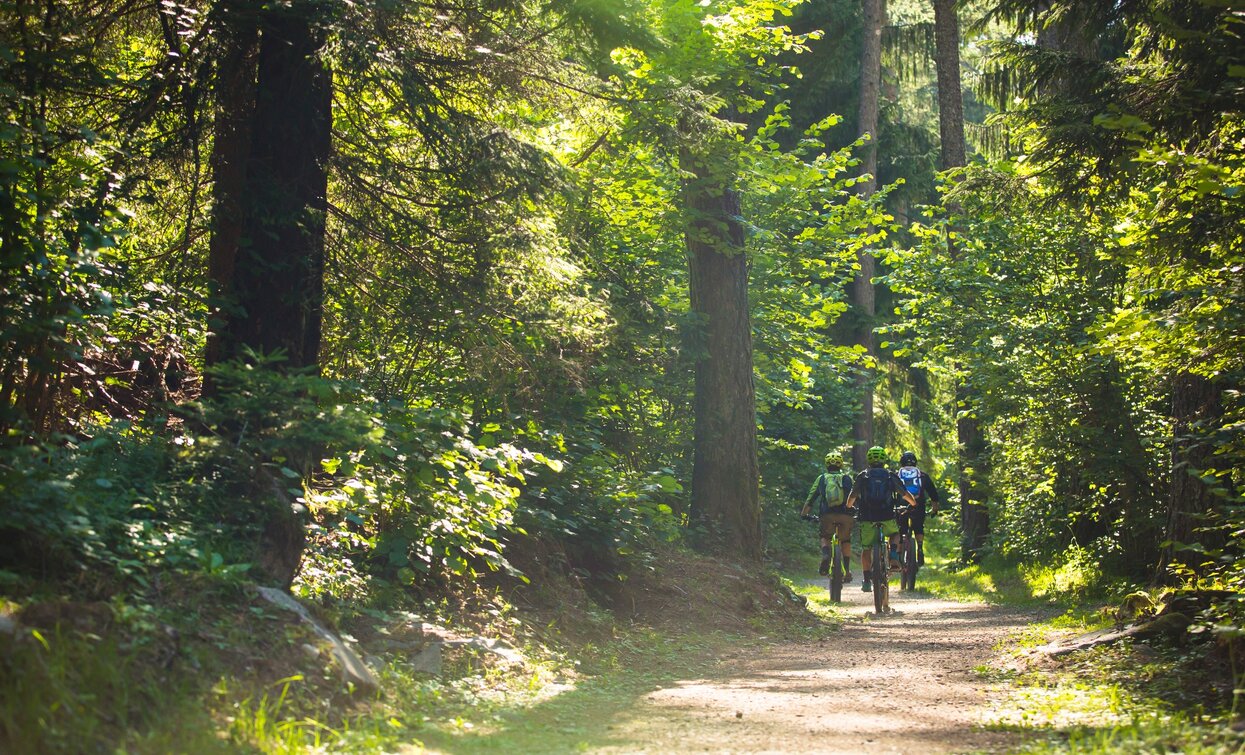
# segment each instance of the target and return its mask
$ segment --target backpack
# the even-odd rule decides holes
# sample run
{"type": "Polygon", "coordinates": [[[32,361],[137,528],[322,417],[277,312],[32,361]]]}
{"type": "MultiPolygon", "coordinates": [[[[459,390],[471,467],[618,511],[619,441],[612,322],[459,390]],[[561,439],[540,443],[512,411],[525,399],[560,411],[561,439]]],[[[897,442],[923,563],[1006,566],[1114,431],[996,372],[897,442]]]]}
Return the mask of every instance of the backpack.
{"type": "Polygon", "coordinates": [[[914,466],[905,466],[898,469],[897,474],[901,482],[914,499],[920,500],[922,489],[922,473],[918,467],[914,466]]]}
{"type": "Polygon", "coordinates": [[[846,511],[845,506],[847,498],[846,484],[847,474],[839,473],[837,477],[837,484],[827,486],[827,476],[832,473],[826,472],[819,477],[819,486],[817,495],[821,502],[819,513],[825,514],[835,510],[841,510],[846,511]]]}
{"type": "Polygon", "coordinates": [[[894,518],[892,473],[884,467],[871,467],[863,473],[862,488],[859,505],[862,519],[868,521],[879,521],[894,518]]]}

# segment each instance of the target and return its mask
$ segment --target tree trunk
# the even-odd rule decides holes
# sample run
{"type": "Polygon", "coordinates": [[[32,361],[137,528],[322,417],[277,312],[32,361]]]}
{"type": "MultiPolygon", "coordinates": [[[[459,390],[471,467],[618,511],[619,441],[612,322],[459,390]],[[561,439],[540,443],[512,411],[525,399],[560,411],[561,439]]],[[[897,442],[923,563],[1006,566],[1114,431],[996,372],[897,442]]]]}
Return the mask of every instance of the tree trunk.
{"type": "MultiPolygon", "coordinates": [[[[331,139],[331,75],[318,56],[323,40],[303,11],[277,9],[262,11],[254,113],[250,123],[250,152],[243,179],[244,194],[235,201],[246,209],[228,288],[234,307],[225,316],[219,339],[219,357],[236,357],[246,346],[261,353],[285,352],[288,368],[315,367],[318,359],[322,318],[327,168],[331,139]]],[[[223,237],[220,252],[214,263],[224,269],[230,266],[223,237]]],[[[218,233],[224,234],[232,220],[218,216],[218,233]]]]}
{"type": "MultiPolygon", "coordinates": [[[[221,61],[218,141],[213,154],[215,204],[209,266],[216,293],[216,335],[208,350],[209,364],[236,357],[250,349],[263,354],[284,352],[286,369],[317,368],[321,334],[328,155],[331,147],[331,75],[318,56],[324,40],[309,15],[315,12],[310,4],[285,7],[221,6],[226,52],[221,61]],[[258,38],[252,85],[251,62],[258,38]]],[[[268,510],[257,544],[260,567],[270,581],[288,587],[298,570],[305,537],[303,524],[282,487],[258,474],[254,494],[268,510]]]]}
{"type": "MultiPolygon", "coordinates": [[[[885,0],[862,0],[863,25],[860,64],[860,94],[857,123],[859,133],[871,137],[862,149],[861,174],[867,177],[858,184],[858,195],[867,201],[876,191],[878,118],[881,81],[881,37],[886,15],[885,0]]],[[[876,308],[873,279],[876,274],[876,262],[871,250],[861,249],[858,255],[859,271],[854,279],[851,294],[851,303],[857,315],[856,344],[863,347],[868,357],[876,357],[874,332],[876,308]]],[[[866,451],[874,443],[874,383],[872,371],[863,364],[856,374],[855,386],[860,405],[859,411],[853,422],[853,464],[856,469],[867,468],[866,451]]]]}
{"type": "Polygon", "coordinates": [[[761,556],[761,538],[755,402],[748,297],[748,272],[739,195],[730,185],[732,177],[719,172],[724,161],[712,161],[685,148],[681,153],[681,166],[693,176],[684,181],[683,201],[689,217],[686,234],[690,271],[689,285],[692,311],[699,316],[694,407],[694,451],[691,513],[694,520],[704,525],[710,534],[709,548],[721,549],[722,554],[758,561],[761,556]]]}
{"type": "MultiPolygon", "coordinates": [[[[231,4],[221,3],[217,37],[221,46],[215,88],[217,103],[214,126],[213,148],[210,162],[213,178],[212,196],[213,200],[212,233],[209,245],[209,280],[212,288],[205,362],[210,366],[224,360],[221,337],[235,308],[233,282],[239,246],[242,238],[247,171],[251,147],[251,121],[254,116],[256,91],[256,71],[259,34],[255,17],[246,18],[231,4]]],[[[215,393],[210,376],[204,376],[204,394],[215,393]]]]}
{"type": "MultiPolygon", "coordinates": [[[[956,386],[957,434],[959,453],[959,491],[961,506],[961,559],[967,562],[977,561],[989,535],[989,513],[986,505],[987,491],[981,482],[988,478],[985,463],[985,442],[978,419],[973,414],[976,401],[974,391],[962,381],[956,386]]],[[[966,148],[963,118],[958,19],[955,0],[934,0],[935,22],[936,69],[938,90],[941,165],[944,171],[966,166],[966,148]]],[[[958,255],[954,240],[949,235],[948,242],[949,253],[953,261],[958,255]]],[[[958,208],[952,206],[948,208],[954,214],[958,208]]]]}
{"type": "Polygon", "coordinates": [[[990,532],[989,512],[986,504],[987,488],[980,482],[986,478],[985,441],[977,417],[971,416],[975,402],[975,394],[966,384],[962,383],[956,387],[956,405],[960,415],[957,420],[957,438],[960,457],[958,489],[961,503],[960,520],[962,537],[961,542],[961,560],[973,564],[979,560],[990,532]]]}
{"type": "Polygon", "coordinates": [[[966,166],[966,151],[960,66],[960,38],[955,0],[934,0],[935,22],[936,70],[938,94],[941,162],[944,170],[966,166]]]}
{"type": "Polygon", "coordinates": [[[1165,547],[1156,575],[1158,582],[1168,581],[1167,566],[1181,563],[1196,569],[1208,558],[1203,554],[1178,550],[1174,544],[1201,544],[1209,548],[1222,546],[1221,538],[1213,533],[1199,531],[1214,502],[1214,494],[1197,474],[1215,466],[1213,457],[1214,445],[1204,437],[1207,432],[1220,426],[1223,415],[1221,388],[1216,382],[1201,376],[1186,372],[1176,376],[1172,388],[1172,416],[1173,420],[1172,465],[1168,504],[1166,539],[1173,544],[1165,547]]]}

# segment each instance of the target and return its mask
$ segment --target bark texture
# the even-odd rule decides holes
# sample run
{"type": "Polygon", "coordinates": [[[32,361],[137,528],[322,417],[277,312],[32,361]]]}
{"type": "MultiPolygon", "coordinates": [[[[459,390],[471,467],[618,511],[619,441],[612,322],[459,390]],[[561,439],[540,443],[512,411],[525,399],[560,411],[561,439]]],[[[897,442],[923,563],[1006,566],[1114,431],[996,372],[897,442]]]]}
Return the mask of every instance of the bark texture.
{"type": "MultiPolygon", "coordinates": [[[[961,504],[961,559],[968,562],[977,561],[988,538],[990,529],[989,514],[986,503],[988,493],[983,483],[988,477],[985,454],[985,442],[978,419],[972,414],[976,401],[973,389],[962,382],[956,387],[957,421],[957,438],[959,449],[959,493],[961,504]]],[[[960,40],[956,0],[934,0],[935,22],[936,70],[938,90],[941,166],[945,171],[966,166],[966,152],[960,67],[960,40]]],[[[949,254],[954,260],[958,255],[953,237],[948,239],[949,254]]]]}
{"type": "MultiPolygon", "coordinates": [[[[209,279],[213,289],[206,357],[209,366],[223,360],[221,334],[233,308],[233,278],[243,231],[244,206],[242,199],[246,191],[247,167],[250,156],[251,120],[254,116],[256,89],[256,72],[259,32],[254,19],[244,18],[232,4],[221,4],[216,39],[221,47],[216,78],[217,108],[214,121],[213,148],[210,161],[213,178],[213,205],[212,230],[209,246],[209,279]]],[[[204,391],[209,394],[215,391],[209,376],[205,376],[204,391]]]]}
{"type": "MultiPolygon", "coordinates": [[[[264,353],[284,350],[289,368],[314,367],[318,361],[322,315],[327,169],[331,137],[331,75],[318,56],[324,39],[304,14],[278,9],[261,14],[254,109],[249,128],[249,152],[242,179],[243,194],[233,199],[243,208],[241,230],[236,247],[229,245],[226,234],[235,232],[230,218],[220,218],[221,245],[213,265],[227,281],[232,306],[220,309],[222,320],[217,355],[223,358],[235,357],[245,346],[264,353]],[[229,250],[237,249],[230,261],[229,250]]],[[[219,209],[227,213],[229,203],[219,209]]]]}
{"type": "MultiPolygon", "coordinates": [[[[1218,532],[1200,531],[1215,501],[1213,493],[1197,474],[1214,466],[1214,445],[1204,437],[1207,430],[1220,427],[1223,417],[1222,388],[1217,382],[1185,371],[1175,377],[1172,388],[1172,415],[1173,423],[1172,468],[1168,502],[1166,540],[1174,543],[1199,544],[1212,548],[1222,546],[1222,539],[1218,532]]],[[[1156,575],[1159,581],[1166,581],[1166,569],[1170,564],[1179,563],[1196,567],[1206,558],[1203,553],[1183,552],[1170,545],[1165,548],[1156,575]]]]}
{"type": "Polygon", "coordinates": [[[748,296],[748,275],[739,194],[730,187],[731,176],[720,175],[722,162],[714,163],[685,149],[680,156],[683,167],[693,175],[683,183],[683,201],[689,216],[686,239],[689,254],[691,307],[700,320],[696,349],[694,417],[694,458],[691,513],[694,519],[705,526],[712,535],[711,547],[720,547],[724,554],[756,561],[761,557],[761,538],[755,402],[748,296]]]}
{"type": "Polygon", "coordinates": [[[957,10],[955,0],[934,0],[935,22],[936,70],[939,110],[940,146],[942,166],[944,170],[966,166],[966,151],[960,66],[960,39],[957,10]]]}
{"type": "MultiPolygon", "coordinates": [[[[214,334],[207,353],[209,365],[238,356],[250,349],[267,355],[281,350],[286,356],[285,369],[318,367],[322,319],[327,170],[331,141],[331,75],[319,55],[325,39],[314,23],[311,6],[253,6],[229,3],[221,6],[221,29],[225,45],[219,71],[218,135],[211,162],[215,171],[213,232],[208,269],[215,288],[214,334]]],[[[304,525],[283,487],[260,473],[254,483],[255,495],[266,509],[257,544],[259,566],[269,581],[287,588],[297,572],[305,542],[304,525]]]]}
{"type": "MultiPolygon", "coordinates": [[[[871,137],[862,150],[861,174],[866,177],[857,185],[858,195],[867,200],[876,192],[878,119],[881,88],[881,37],[886,15],[885,0],[862,0],[863,21],[860,76],[860,98],[857,116],[858,131],[871,137]]],[[[859,270],[853,282],[851,297],[857,316],[856,344],[862,347],[870,357],[877,356],[873,329],[876,310],[873,279],[876,274],[876,261],[870,250],[862,249],[858,255],[859,270]]],[[[872,372],[862,366],[856,376],[855,383],[860,409],[853,422],[853,465],[859,470],[867,467],[865,456],[868,448],[873,445],[874,382],[872,372]]]]}

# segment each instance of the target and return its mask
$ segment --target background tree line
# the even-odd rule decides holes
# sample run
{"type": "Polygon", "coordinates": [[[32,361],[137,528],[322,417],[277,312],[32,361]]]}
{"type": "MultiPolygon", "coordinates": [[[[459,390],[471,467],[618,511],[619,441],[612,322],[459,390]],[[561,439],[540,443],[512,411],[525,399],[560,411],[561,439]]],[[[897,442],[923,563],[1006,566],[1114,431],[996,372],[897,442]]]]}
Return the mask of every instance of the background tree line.
{"type": "Polygon", "coordinates": [[[601,594],[663,542],[684,539],[749,560],[799,547],[789,516],[826,450],[847,442],[915,448],[946,487],[958,487],[966,562],[993,553],[1030,562],[1088,559],[1108,574],[1239,586],[1241,188],[1241,35],[1229,8],[1187,0],[1103,8],[1076,2],[971,6],[810,2],[408,4],[385,2],[7,2],[0,4],[0,276],[0,479],[6,507],[0,560],[8,574],[107,574],[92,590],[161,570],[235,566],[328,600],[394,586],[426,590],[487,569],[514,570],[537,542],[556,545],[562,567],[591,574],[601,594]]]}

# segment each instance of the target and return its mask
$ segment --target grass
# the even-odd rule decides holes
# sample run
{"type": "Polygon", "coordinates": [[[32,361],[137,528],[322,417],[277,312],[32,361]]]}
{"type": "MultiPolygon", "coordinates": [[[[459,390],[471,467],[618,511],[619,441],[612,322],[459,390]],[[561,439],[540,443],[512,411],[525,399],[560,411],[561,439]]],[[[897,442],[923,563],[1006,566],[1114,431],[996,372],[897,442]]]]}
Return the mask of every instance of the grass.
{"type": "Polygon", "coordinates": [[[1224,727],[1210,730],[1203,724],[1189,721],[1179,716],[1146,715],[1122,725],[1106,728],[1078,728],[1063,735],[1036,739],[1016,751],[1028,755],[1050,755],[1068,753],[1080,755],[1136,755],[1140,753],[1181,753],[1185,755],[1221,755],[1245,752],[1245,744],[1239,735],[1224,727]]]}
{"type": "Polygon", "coordinates": [[[979,563],[968,565],[958,564],[959,546],[952,522],[948,518],[927,519],[926,536],[926,568],[921,571],[917,585],[921,590],[945,599],[1033,609],[1044,614],[1059,611],[1054,616],[1036,621],[1020,640],[1025,649],[1044,644],[1053,632],[1074,630],[1087,631],[1108,626],[1115,618],[1105,606],[1129,590],[1124,582],[1113,582],[1106,578],[1085,550],[1071,548],[1060,562],[1045,564],[1019,564],[995,554],[988,555],[979,563]]]}
{"type": "Polygon", "coordinates": [[[64,629],[45,634],[36,630],[3,639],[0,648],[0,741],[13,752],[64,752],[113,749],[120,743],[133,752],[163,752],[174,751],[225,752],[220,740],[212,733],[213,719],[195,699],[200,691],[187,678],[167,676],[151,658],[159,656],[148,648],[126,646],[115,637],[64,629]]]}
{"type": "Polygon", "coordinates": [[[1245,752],[1245,740],[1230,728],[1225,703],[1229,685],[1220,689],[1206,671],[1212,649],[1206,646],[1154,649],[1123,643],[1081,651],[1061,666],[995,677],[994,681],[1010,681],[1010,690],[994,704],[988,727],[1028,734],[1021,753],[1222,753],[1245,752]]]}
{"type": "Polygon", "coordinates": [[[831,600],[829,591],[827,578],[823,576],[815,576],[815,563],[806,578],[794,580],[784,578],[784,582],[792,591],[806,599],[808,608],[812,613],[820,618],[829,626],[837,627],[844,621],[845,615],[841,608],[831,600]]]}
{"type": "MultiPolygon", "coordinates": [[[[688,554],[672,560],[667,577],[650,580],[627,606],[646,609],[649,625],[620,620],[578,593],[550,585],[556,600],[541,613],[520,614],[496,592],[465,590],[435,602],[390,607],[318,608],[316,612],[364,652],[382,684],[379,695],[356,694],[344,688],[336,670],[314,651],[316,637],[290,614],[268,605],[236,582],[208,576],[161,579],[157,591],[121,590],[111,603],[6,597],[0,606],[16,633],[0,633],[0,752],[248,752],[265,753],[417,751],[424,746],[442,752],[572,752],[589,746],[627,745],[622,728],[608,728],[623,719],[644,695],[675,680],[712,676],[722,652],[754,646],[768,637],[808,636],[833,630],[833,624],[808,618],[774,579],[688,554]],[[411,618],[450,627],[462,634],[502,638],[523,651],[524,663],[502,664],[495,657],[463,648],[447,651],[442,673],[434,676],[412,669],[403,649],[411,618]]],[[[823,592],[801,587],[821,615],[835,617],[823,592]]]]}
{"type": "Polygon", "coordinates": [[[1005,685],[1004,693],[996,698],[987,726],[1028,735],[1017,753],[1047,755],[1068,753],[1106,755],[1145,753],[1186,753],[1190,755],[1245,753],[1245,739],[1229,726],[1232,685],[1213,643],[1146,646],[1125,642],[1079,651],[1061,659],[1034,663],[1033,650],[1057,636],[1083,633],[1115,624],[1115,605],[1130,587],[1107,579],[1089,553],[1073,547],[1056,563],[1019,565],[992,555],[969,567],[956,564],[958,544],[946,521],[933,520],[927,524],[927,568],[921,572],[921,588],[940,597],[1034,610],[1036,618],[1024,632],[1000,645],[999,651],[1012,657],[1007,667],[981,666],[976,671],[990,682],[1005,685]]]}
{"type": "Polygon", "coordinates": [[[530,701],[510,699],[462,710],[461,716],[430,724],[419,733],[424,745],[438,752],[470,754],[499,752],[542,753],[576,752],[599,747],[639,747],[645,743],[628,741],[624,722],[642,697],[679,679],[696,678],[714,673],[719,654],[731,648],[750,646],[754,642],[738,635],[715,634],[671,636],[649,631],[637,631],[599,650],[588,666],[591,673],[551,695],[530,701]]]}

